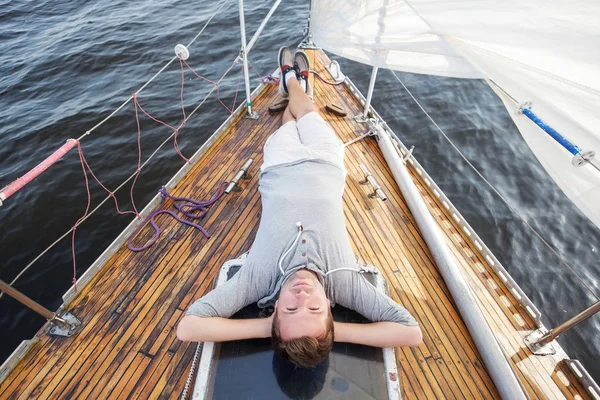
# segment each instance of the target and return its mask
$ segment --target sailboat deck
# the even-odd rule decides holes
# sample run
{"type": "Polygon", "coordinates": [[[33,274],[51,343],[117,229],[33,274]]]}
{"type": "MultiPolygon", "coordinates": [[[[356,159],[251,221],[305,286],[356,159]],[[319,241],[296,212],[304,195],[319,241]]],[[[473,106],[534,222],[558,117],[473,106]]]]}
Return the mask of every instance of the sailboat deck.
{"type": "MultiPolygon", "coordinates": [[[[201,199],[210,198],[220,182],[230,179],[249,157],[255,159],[249,171],[254,176],[241,184],[243,190],[226,196],[211,207],[203,225],[212,236],[207,240],[199,231],[162,216],[157,219],[163,232],[156,244],[146,251],[135,253],[122,246],[68,309],[84,322],[81,331],[73,338],[51,338],[41,329],[38,341],[16,367],[0,384],[0,398],[74,398],[78,399],[125,398],[176,398],[181,395],[196,347],[196,343],[183,343],[176,338],[175,327],[191,303],[211,289],[217,272],[225,261],[236,258],[250,247],[260,219],[261,207],[258,185],[258,169],[262,161],[262,147],[268,137],[280,125],[281,115],[270,116],[266,107],[280,99],[275,85],[269,85],[255,98],[255,108],[260,114],[260,120],[237,119],[171,192],[175,195],[201,199]]],[[[391,296],[410,311],[421,324],[425,341],[420,347],[397,349],[398,366],[404,398],[465,398],[492,399],[499,395],[434,263],[430,253],[374,139],[368,138],[346,148],[347,187],[343,198],[349,234],[357,257],[363,261],[378,266],[387,279],[391,296]],[[365,163],[388,196],[387,202],[368,198],[369,187],[358,183],[363,177],[359,163],[365,163]]],[[[587,398],[586,392],[559,357],[535,357],[526,349],[521,338],[535,328],[535,324],[497,277],[420,177],[410,169],[467,280],[471,285],[490,326],[498,336],[505,354],[530,398],[587,398]]],[[[324,117],[344,142],[363,134],[366,128],[351,119],[362,107],[344,85],[330,86],[317,79],[314,83],[316,104],[324,117]],[[337,102],[349,112],[344,119],[325,112],[324,105],[337,102]]],[[[323,76],[329,76],[323,65],[329,61],[322,52],[315,52],[315,67],[323,76]]],[[[151,237],[151,230],[146,228],[135,242],[141,244],[151,237]]]]}

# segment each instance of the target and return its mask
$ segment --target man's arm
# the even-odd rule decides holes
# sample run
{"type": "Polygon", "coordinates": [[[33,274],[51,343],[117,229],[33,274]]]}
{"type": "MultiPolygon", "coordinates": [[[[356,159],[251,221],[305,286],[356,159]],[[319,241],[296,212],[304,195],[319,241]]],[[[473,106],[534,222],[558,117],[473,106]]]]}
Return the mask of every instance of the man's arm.
{"type": "Polygon", "coordinates": [[[222,341],[266,337],[270,337],[271,318],[264,318],[253,320],[229,320],[228,318],[247,305],[257,301],[268,293],[271,277],[264,273],[265,270],[257,271],[250,254],[240,269],[233,277],[193,303],[188,309],[185,316],[179,323],[177,329],[177,337],[183,341],[222,341]]]}
{"type": "Polygon", "coordinates": [[[187,342],[191,341],[198,342],[216,342],[238,340],[257,338],[266,338],[271,336],[272,317],[267,318],[245,319],[232,319],[217,317],[207,317],[205,318],[192,315],[188,315],[181,320],[177,328],[177,335],[178,339],[187,342]]]}
{"type": "Polygon", "coordinates": [[[334,341],[353,343],[378,347],[384,347],[417,346],[422,343],[422,333],[419,326],[408,326],[393,322],[378,322],[362,324],[334,322],[334,341]]]}

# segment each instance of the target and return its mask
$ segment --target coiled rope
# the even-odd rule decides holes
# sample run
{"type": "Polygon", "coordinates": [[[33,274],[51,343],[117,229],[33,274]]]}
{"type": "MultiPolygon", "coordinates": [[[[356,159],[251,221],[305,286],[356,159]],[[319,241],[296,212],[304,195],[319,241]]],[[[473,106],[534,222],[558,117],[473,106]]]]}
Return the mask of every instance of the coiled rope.
{"type": "Polygon", "coordinates": [[[442,135],[456,151],[461,157],[473,170],[492,190],[521,221],[524,225],[530,229],[542,242],[560,261],[564,265],[574,274],[581,283],[592,295],[596,300],[600,300],[594,291],[573,268],[543,237],[509,202],[483,175],[468,159],[453,142],[449,137],[424,108],[397,75],[395,71],[390,70],[408,94],[442,135]]]}
{"type": "Polygon", "coordinates": [[[212,198],[206,201],[199,201],[184,197],[171,196],[164,185],[159,192],[162,199],[161,203],[157,209],[151,213],[145,221],[133,232],[128,241],[128,247],[131,251],[138,252],[148,249],[155,244],[160,235],[161,231],[155,220],[158,215],[165,214],[170,215],[171,217],[184,224],[195,228],[202,232],[205,237],[209,238],[210,234],[200,225],[191,221],[180,218],[175,212],[163,208],[168,198],[174,201],[173,207],[190,219],[199,220],[203,218],[207,213],[207,207],[211,205],[221,198],[228,183],[229,182],[221,182],[212,198]],[[149,222],[155,232],[152,238],[144,245],[140,247],[134,247],[133,242],[139,233],[149,222]]]}

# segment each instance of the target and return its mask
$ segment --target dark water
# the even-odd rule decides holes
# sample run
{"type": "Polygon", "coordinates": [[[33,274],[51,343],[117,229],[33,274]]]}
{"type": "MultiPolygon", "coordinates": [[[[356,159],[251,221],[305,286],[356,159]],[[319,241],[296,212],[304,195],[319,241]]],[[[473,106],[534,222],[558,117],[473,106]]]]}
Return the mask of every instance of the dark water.
{"type": "MultiPolygon", "coordinates": [[[[405,74],[399,75],[445,131],[475,165],[568,262],[595,294],[591,293],[569,269],[540,242],[447,144],[389,72],[381,71],[373,104],[408,146],[415,145],[416,156],[543,313],[546,326],[554,326],[593,303],[600,293],[599,232],[567,199],[539,165],[514,126],[504,107],[484,82],[405,74]]],[[[30,169],[71,137],[78,137],[114,109],[173,57],[173,45],[190,41],[217,7],[217,2],[151,1],[142,2],[106,1],[18,2],[0,1],[0,187],[30,169]]],[[[86,192],[77,153],[73,151],[0,208],[0,278],[10,282],[27,263],[72,226],[85,210],[86,192]]],[[[137,152],[134,108],[131,104],[82,142],[85,155],[98,177],[112,190],[136,169],[137,152]]],[[[237,2],[231,0],[191,49],[190,65],[208,78],[217,79],[239,52],[237,2]]],[[[53,311],[60,306],[62,294],[70,287],[73,269],[69,237],[40,259],[14,286],[53,311]]],[[[298,43],[308,14],[308,1],[283,1],[253,50],[249,60],[263,75],[275,69],[276,50],[280,45],[298,43]]],[[[77,230],[76,248],[78,277],[129,222],[131,217],[117,215],[110,201],[77,230]]],[[[180,67],[175,63],[139,97],[143,108],[174,126],[182,119],[179,103],[180,67]]],[[[34,336],[44,320],[6,296],[0,300],[1,360],[7,357],[21,340],[34,336]]],[[[140,210],[183,164],[170,143],[144,169],[133,193],[140,210]]],[[[561,338],[562,345],[600,381],[600,366],[594,362],[600,354],[600,316],[595,316],[561,338]]],[[[179,141],[183,154],[189,157],[229,114],[212,97],[180,132],[179,141]]],[[[142,150],[144,159],[170,134],[170,130],[142,119],[142,150]]],[[[185,100],[189,111],[203,98],[211,86],[187,74],[185,100]]],[[[343,68],[365,94],[371,68],[340,59],[343,68]]],[[[247,32],[253,32],[271,4],[249,0],[246,5],[247,32]]],[[[236,68],[223,83],[222,97],[231,104],[238,76],[236,68]]],[[[97,184],[91,184],[93,206],[106,195],[97,184]]],[[[123,208],[130,209],[127,188],[117,195],[123,208]]],[[[251,86],[256,87],[258,80],[254,75],[251,86]]]]}

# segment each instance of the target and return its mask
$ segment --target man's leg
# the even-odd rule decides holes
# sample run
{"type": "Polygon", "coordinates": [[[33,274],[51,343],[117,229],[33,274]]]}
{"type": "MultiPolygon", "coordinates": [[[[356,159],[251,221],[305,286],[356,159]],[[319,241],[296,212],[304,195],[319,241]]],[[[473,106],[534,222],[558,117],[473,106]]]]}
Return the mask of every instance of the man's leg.
{"type": "Polygon", "coordinates": [[[317,112],[317,109],[310,98],[305,92],[303,88],[300,85],[297,79],[288,79],[287,86],[289,95],[289,99],[288,108],[295,119],[298,120],[307,114],[314,111],[317,112]]]}
{"type": "Polygon", "coordinates": [[[260,171],[265,171],[265,169],[278,165],[296,162],[299,160],[311,158],[311,153],[309,149],[301,143],[296,124],[296,119],[288,106],[284,112],[282,120],[281,127],[267,139],[264,148],[264,161],[260,171]]]}
{"type": "Polygon", "coordinates": [[[311,150],[312,157],[329,161],[338,165],[344,170],[344,149],[342,143],[333,130],[321,117],[311,99],[305,92],[298,80],[294,79],[289,79],[287,85],[289,93],[289,99],[288,108],[297,120],[296,125],[302,144],[311,150]]]}
{"type": "Polygon", "coordinates": [[[282,122],[281,124],[283,125],[290,121],[295,121],[296,119],[290,110],[290,106],[286,107],[282,118],[282,122]]]}

